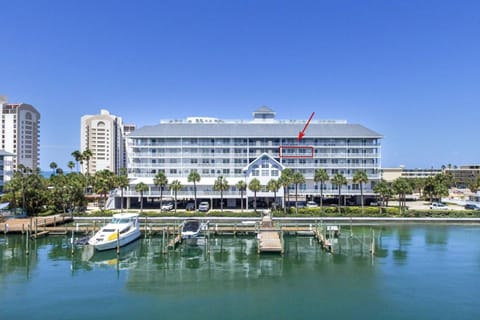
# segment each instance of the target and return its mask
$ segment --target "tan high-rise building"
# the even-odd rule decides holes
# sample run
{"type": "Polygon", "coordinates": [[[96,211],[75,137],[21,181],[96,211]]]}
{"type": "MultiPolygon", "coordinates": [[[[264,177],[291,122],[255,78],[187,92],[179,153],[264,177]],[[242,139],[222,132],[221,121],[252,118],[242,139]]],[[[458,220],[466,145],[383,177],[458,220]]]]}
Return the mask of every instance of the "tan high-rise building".
{"type": "Polygon", "coordinates": [[[1,139],[0,148],[6,151],[14,154],[13,161],[13,169],[16,170],[19,164],[21,164],[35,171],[39,164],[39,151],[40,137],[39,133],[40,127],[40,113],[30,104],[21,103],[9,104],[5,96],[0,96],[1,114],[1,139]]]}
{"type": "Polygon", "coordinates": [[[125,150],[124,127],[122,122],[122,118],[111,114],[106,110],[102,109],[99,115],[85,115],[81,117],[81,153],[88,149],[92,152],[92,156],[87,160],[83,160],[82,172],[91,174],[106,169],[118,174],[120,168],[125,167],[125,150]]]}

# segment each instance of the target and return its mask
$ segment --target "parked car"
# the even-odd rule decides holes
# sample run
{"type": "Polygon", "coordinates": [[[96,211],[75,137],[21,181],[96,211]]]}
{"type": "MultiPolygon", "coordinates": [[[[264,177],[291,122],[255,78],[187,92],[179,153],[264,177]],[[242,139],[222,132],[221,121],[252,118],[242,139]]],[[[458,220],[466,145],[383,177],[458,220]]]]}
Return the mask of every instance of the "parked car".
{"type": "Polygon", "coordinates": [[[465,205],[465,209],[470,210],[480,210],[480,205],[472,203],[467,204],[465,205]]]}
{"type": "Polygon", "coordinates": [[[203,201],[205,202],[200,202],[199,207],[198,205],[198,210],[201,212],[208,212],[210,208],[209,207],[209,202],[203,201]]]}
{"type": "Polygon", "coordinates": [[[307,201],[306,206],[308,208],[314,208],[318,207],[317,203],[314,201],[307,201]]]}
{"type": "Polygon", "coordinates": [[[446,204],[439,202],[434,202],[430,205],[430,209],[439,210],[449,210],[449,208],[446,204]]]}
{"type": "Polygon", "coordinates": [[[188,211],[194,211],[195,209],[195,203],[191,202],[190,202],[186,204],[185,210],[188,211]]]}
{"type": "Polygon", "coordinates": [[[174,204],[170,202],[166,202],[168,203],[163,203],[161,207],[161,210],[164,211],[168,211],[173,210],[174,206],[174,204]]]}

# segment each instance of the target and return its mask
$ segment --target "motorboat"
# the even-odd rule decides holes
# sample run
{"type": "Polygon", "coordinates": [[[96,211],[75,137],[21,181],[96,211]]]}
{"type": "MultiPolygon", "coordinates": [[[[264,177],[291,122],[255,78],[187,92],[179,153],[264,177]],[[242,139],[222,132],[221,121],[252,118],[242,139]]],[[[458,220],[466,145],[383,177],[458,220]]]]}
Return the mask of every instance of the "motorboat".
{"type": "Polygon", "coordinates": [[[201,231],[201,227],[202,225],[200,220],[190,219],[184,222],[182,226],[181,233],[182,239],[188,239],[197,238],[199,235],[201,231]]]}
{"type": "Polygon", "coordinates": [[[94,246],[95,250],[102,251],[116,248],[117,246],[122,247],[138,239],[141,235],[139,223],[138,219],[139,215],[135,213],[121,213],[119,214],[114,214],[111,222],[100,229],[88,242],[88,244],[94,246]]]}

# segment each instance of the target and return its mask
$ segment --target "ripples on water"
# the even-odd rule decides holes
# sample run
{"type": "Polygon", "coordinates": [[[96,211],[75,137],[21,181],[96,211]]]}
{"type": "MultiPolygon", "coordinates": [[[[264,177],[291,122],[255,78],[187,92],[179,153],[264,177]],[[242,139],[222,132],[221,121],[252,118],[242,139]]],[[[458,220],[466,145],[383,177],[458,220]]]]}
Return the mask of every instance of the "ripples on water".
{"type": "Polygon", "coordinates": [[[400,227],[376,227],[376,257],[370,256],[368,238],[372,233],[369,227],[353,229],[354,239],[345,238],[334,255],[323,252],[312,237],[285,237],[285,255],[258,255],[254,237],[217,237],[211,239],[209,249],[204,246],[184,246],[163,255],[161,238],[142,239],[122,249],[119,258],[114,251],[97,253],[89,247],[78,248],[72,258],[69,238],[65,237],[50,237],[30,242],[30,256],[25,256],[25,238],[18,235],[0,236],[0,283],[1,319],[79,319],[108,317],[114,319],[149,318],[196,319],[299,319],[323,317],[373,319],[475,319],[480,318],[477,302],[480,291],[480,228],[476,226],[413,226],[400,227]]]}

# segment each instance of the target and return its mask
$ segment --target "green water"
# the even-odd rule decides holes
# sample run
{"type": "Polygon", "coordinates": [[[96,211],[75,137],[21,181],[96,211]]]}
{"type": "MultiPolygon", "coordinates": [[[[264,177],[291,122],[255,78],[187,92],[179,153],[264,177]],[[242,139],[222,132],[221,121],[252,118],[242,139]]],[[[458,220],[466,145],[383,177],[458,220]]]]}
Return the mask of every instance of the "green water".
{"type": "Polygon", "coordinates": [[[166,255],[162,254],[161,238],[143,239],[123,249],[119,260],[114,252],[95,254],[87,247],[78,249],[72,260],[69,239],[61,236],[44,238],[30,243],[30,256],[25,255],[25,238],[19,235],[0,236],[0,319],[213,319],[305,319],[309,318],[352,319],[480,319],[480,226],[431,226],[416,225],[404,227],[375,227],[376,241],[376,257],[372,258],[368,251],[368,243],[362,246],[362,235],[371,235],[371,227],[354,229],[355,241],[342,243],[341,251],[334,255],[323,252],[311,237],[285,237],[285,256],[272,255],[258,256],[254,237],[222,237],[211,239],[210,255],[204,246],[180,248],[166,255]]]}

